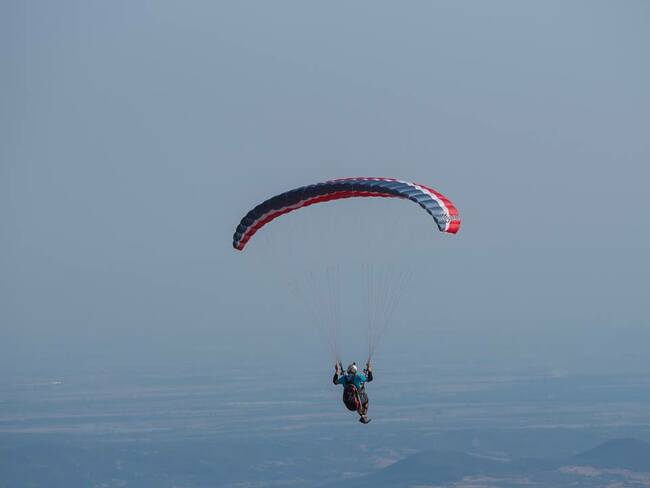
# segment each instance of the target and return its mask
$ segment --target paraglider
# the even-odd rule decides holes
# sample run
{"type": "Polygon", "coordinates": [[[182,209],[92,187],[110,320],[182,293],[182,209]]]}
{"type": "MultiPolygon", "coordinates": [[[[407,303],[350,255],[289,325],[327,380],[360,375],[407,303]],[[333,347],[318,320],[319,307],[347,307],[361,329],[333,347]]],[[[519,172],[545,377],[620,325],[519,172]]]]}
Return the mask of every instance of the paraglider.
{"type": "MultiPolygon", "coordinates": [[[[347,408],[358,413],[360,422],[365,423],[371,422],[367,415],[369,402],[365,387],[366,383],[373,381],[371,359],[380,336],[388,325],[409,277],[401,268],[394,272],[387,272],[382,266],[383,262],[364,265],[365,285],[367,292],[367,305],[369,318],[368,331],[369,335],[368,358],[365,369],[360,373],[355,363],[350,364],[344,373],[338,349],[339,296],[337,267],[327,266],[323,279],[312,273],[306,274],[307,279],[302,287],[299,279],[293,282],[295,295],[312,309],[314,321],[320,327],[336,361],[333,383],[344,387],[343,401],[347,408]]],[[[375,177],[354,177],[330,180],[293,189],[274,196],[257,205],[242,218],[233,235],[233,247],[241,252],[260,229],[279,217],[299,209],[330,201],[353,198],[378,197],[404,199],[416,203],[432,217],[439,231],[449,234],[456,234],[460,228],[459,212],[449,199],[429,186],[393,178],[375,177]]],[[[301,235],[292,235],[287,238],[299,240],[301,235]]],[[[321,232],[328,233],[331,229],[325,228],[321,232]]]]}
{"type": "Polygon", "coordinates": [[[355,362],[351,363],[347,368],[344,375],[341,361],[336,363],[333,381],[335,385],[343,385],[344,389],[343,394],[343,403],[349,410],[357,412],[360,416],[359,421],[364,424],[370,423],[370,419],[367,415],[369,404],[368,396],[365,390],[365,384],[373,381],[374,377],[372,372],[370,359],[369,358],[363,373],[359,373],[355,362]]]}

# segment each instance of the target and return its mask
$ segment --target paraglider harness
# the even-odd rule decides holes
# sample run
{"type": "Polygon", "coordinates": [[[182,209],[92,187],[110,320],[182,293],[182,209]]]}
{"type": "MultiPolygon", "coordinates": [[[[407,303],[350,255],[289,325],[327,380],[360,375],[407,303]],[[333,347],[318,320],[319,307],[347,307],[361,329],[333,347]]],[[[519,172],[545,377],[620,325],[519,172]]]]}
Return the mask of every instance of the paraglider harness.
{"type": "MultiPolygon", "coordinates": [[[[347,408],[351,411],[358,411],[362,404],[361,396],[363,395],[365,398],[364,387],[360,388],[357,388],[353,381],[351,382],[346,382],[344,385],[343,398],[343,402],[347,408]]],[[[367,372],[364,368],[364,374],[368,375],[367,372]]],[[[347,374],[345,375],[347,379],[347,374]]],[[[352,378],[354,379],[354,375],[352,378]]],[[[341,367],[342,370],[342,364],[341,367]]]]}
{"type": "Polygon", "coordinates": [[[347,383],[344,385],[343,398],[343,402],[347,408],[351,411],[357,411],[361,406],[361,402],[359,392],[354,383],[347,383]]]}

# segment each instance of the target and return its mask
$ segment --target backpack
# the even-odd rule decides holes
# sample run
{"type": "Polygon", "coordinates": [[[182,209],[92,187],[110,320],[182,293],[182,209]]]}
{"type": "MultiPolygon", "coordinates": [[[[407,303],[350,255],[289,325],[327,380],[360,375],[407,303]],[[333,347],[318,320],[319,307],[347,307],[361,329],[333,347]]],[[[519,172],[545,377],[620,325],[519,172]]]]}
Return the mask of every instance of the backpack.
{"type": "Polygon", "coordinates": [[[343,398],[343,402],[347,408],[351,411],[356,411],[361,407],[360,403],[358,391],[354,383],[347,383],[344,385],[343,398]]]}

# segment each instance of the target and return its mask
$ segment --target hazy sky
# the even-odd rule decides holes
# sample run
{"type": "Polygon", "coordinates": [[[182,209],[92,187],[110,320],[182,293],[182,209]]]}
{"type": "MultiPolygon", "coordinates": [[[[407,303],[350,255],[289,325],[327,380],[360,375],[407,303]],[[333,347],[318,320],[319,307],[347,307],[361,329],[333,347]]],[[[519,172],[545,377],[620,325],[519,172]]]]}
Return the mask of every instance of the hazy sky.
{"type": "MultiPolygon", "coordinates": [[[[242,358],[248,362],[327,356],[285,287],[277,285],[278,263],[290,275],[289,262],[266,254],[265,242],[285,253],[286,229],[316,231],[327,218],[328,239],[361,241],[349,216],[384,214],[366,205],[341,206],[341,226],[326,212],[291,217],[240,254],[231,249],[232,232],[242,215],[258,201],[292,187],[329,178],[364,175],[393,176],[427,183],[446,193],[459,206],[464,226],[455,238],[432,233],[427,215],[405,202],[377,203],[388,215],[403,216],[413,236],[406,258],[417,270],[397,328],[387,338],[394,349],[425,357],[541,365],[562,370],[597,367],[646,368],[650,327],[647,316],[650,234],[647,223],[650,149],[650,4],[644,1],[434,2],[171,2],[15,1],[0,5],[0,223],[0,355],[5,371],[133,362],[170,363],[242,358]]],[[[303,247],[293,233],[296,262],[315,261],[332,249],[313,238],[303,247]]],[[[369,260],[383,259],[382,250],[372,242],[360,252],[369,260]]]]}

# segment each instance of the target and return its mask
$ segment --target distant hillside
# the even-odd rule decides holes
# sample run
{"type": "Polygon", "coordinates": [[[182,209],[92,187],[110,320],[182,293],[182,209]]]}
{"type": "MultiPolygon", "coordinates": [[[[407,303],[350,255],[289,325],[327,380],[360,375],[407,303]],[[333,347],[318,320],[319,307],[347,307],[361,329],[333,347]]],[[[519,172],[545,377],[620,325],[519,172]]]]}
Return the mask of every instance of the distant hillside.
{"type": "MultiPolygon", "coordinates": [[[[520,459],[510,462],[500,461],[460,452],[437,450],[429,450],[418,453],[374,473],[349,481],[357,488],[404,488],[416,486],[448,486],[464,479],[468,480],[469,487],[473,478],[489,478],[491,484],[505,487],[526,486],[530,483],[539,483],[545,486],[564,487],[605,486],[610,483],[623,483],[618,486],[628,486],[625,473],[606,471],[616,467],[636,472],[650,472],[650,444],[636,439],[618,439],[610,441],[570,458],[562,460],[520,459]],[[572,466],[589,466],[589,469],[566,469],[572,466]]],[[[341,482],[326,485],[322,488],[331,488],[341,486],[341,482]]],[[[650,482],[650,477],[644,481],[650,482]]]]}
{"type": "MultiPolygon", "coordinates": [[[[355,488],[395,488],[427,484],[441,484],[456,481],[464,477],[486,473],[492,473],[500,475],[509,474],[514,467],[510,463],[484,458],[460,452],[436,450],[428,450],[416,454],[393,464],[375,473],[350,481],[355,488]]],[[[332,487],[341,486],[340,482],[326,486],[332,487]]]]}
{"type": "Polygon", "coordinates": [[[574,464],[588,465],[600,468],[620,468],[643,472],[650,472],[650,443],[630,438],[625,438],[608,441],[592,449],[573,457],[572,462],[574,464]]]}

